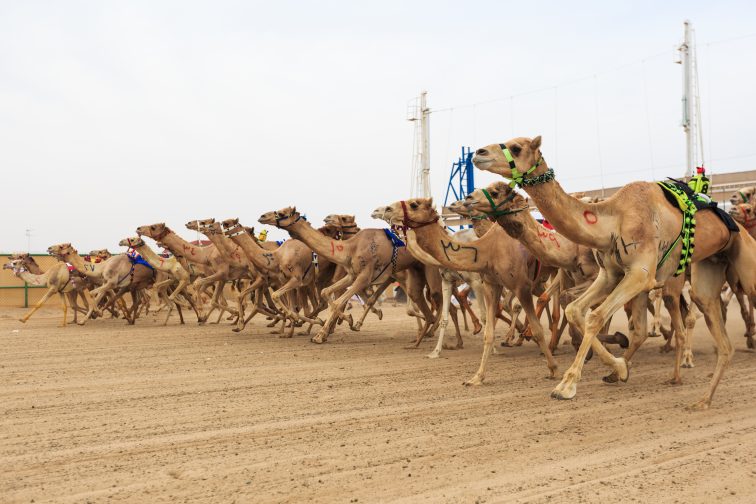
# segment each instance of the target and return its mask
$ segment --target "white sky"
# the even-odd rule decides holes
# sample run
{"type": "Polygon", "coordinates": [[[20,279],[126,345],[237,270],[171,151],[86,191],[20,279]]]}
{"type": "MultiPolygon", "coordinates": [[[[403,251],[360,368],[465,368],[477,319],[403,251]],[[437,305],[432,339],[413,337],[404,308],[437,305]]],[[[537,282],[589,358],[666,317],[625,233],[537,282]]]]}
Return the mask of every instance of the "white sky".
{"type": "MultiPolygon", "coordinates": [[[[406,103],[422,89],[428,89],[431,109],[456,108],[431,115],[432,181],[437,202],[442,203],[450,167],[462,145],[476,147],[518,136],[544,135],[544,153],[568,191],[616,184],[682,173],[685,141],[680,126],[681,68],[672,63],[685,18],[691,19],[697,32],[707,159],[713,173],[754,168],[756,161],[753,120],[756,116],[756,3],[743,1],[503,2],[320,1],[316,2],[186,1],[36,1],[0,2],[0,169],[3,177],[1,251],[26,250],[25,229],[32,228],[32,251],[43,251],[50,244],[69,240],[81,251],[105,247],[118,251],[117,243],[140,225],[163,221],[187,238],[195,237],[182,224],[191,219],[240,217],[243,223],[255,226],[260,213],[294,204],[316,224],[328,213],[355,213],[362,227],[384,227],[368,217],[374,207],[409,196],[413,128],[406,120],[406,103]],[[511,95],[542,88],[546,91],[508,99],[511,95]],[[496,99],[500,101],[472,108],[461,106],[496,99]]],[[[477,172],[479,187],[495,178],[477,172]]],[[[285,237],[282,231],[271,231],[270,237],[285,237]]]]}

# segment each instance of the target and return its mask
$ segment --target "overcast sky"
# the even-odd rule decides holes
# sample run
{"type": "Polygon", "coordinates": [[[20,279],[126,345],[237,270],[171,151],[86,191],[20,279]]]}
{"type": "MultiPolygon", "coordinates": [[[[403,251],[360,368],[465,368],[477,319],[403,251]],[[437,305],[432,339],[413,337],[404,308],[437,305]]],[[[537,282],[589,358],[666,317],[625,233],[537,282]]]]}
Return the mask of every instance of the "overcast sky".
{"type": "MultiPolygon", "coordinates": [[[[756,162],[753,121],[756,116],[756,7],[753,2],[697,1],[490,2],[334,1],[302,2],[206,1],[41,1],[0,2],[0,159],[3,225],[0,251],[26,250],[25,228],[32,229],[31,250],[41,251],[54,242],[70,241],[81,251],[116,245],[139,225],[163,221],[187,238],[194,237],[182,224],[191,219],[240,217],[243,223],[253,226],[261,213],[294,204],[316,224],[328,213],[355,213],[362,227],[383,227],[368,216],[374,207],[409,196],[413,125],[405,120],[408,100],[427,88],[431,114],[432,184],[438,204],[442,202],[450,166],[462,145],[475,147],[519,136],[543,135],[543,152],[568,190],[587,189],[680,174],[684,168],[684,138],[680,127],[681,67],[672,63],[685,18],[691,19],[697,31],[707,162],[713,172],[753,169],[756,162]]],[[[494,179],[492,175],[476,173],[479,186],[494,179]]]]}

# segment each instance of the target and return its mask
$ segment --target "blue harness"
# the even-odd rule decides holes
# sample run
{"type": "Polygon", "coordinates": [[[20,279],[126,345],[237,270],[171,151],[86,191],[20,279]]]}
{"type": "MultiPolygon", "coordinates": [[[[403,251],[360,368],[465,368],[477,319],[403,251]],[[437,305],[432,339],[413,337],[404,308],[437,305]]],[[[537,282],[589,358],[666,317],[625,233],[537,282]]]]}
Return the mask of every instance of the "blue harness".
{"type": "Polygon", "coordinates": [[[388,239],[392,242],[392,246],[396,248],[397,247],[404,247],[405,243],[390,229],[386,228],[383,229],[388,239]]]}

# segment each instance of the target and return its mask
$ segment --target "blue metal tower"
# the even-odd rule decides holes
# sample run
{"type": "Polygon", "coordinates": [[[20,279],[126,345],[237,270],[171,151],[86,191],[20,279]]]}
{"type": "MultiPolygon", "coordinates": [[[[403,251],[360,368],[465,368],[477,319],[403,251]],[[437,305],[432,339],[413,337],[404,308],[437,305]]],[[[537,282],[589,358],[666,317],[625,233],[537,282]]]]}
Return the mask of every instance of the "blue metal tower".
{"type": "Polygon", "coordinates": [[[461,157],[452,165],[444,203],[445,208],[451,202],[463,199],[475,190],[474,181],[474,167],[472,163],[472,155],[471,148],[467,147],[461,147],[461,157]]]}

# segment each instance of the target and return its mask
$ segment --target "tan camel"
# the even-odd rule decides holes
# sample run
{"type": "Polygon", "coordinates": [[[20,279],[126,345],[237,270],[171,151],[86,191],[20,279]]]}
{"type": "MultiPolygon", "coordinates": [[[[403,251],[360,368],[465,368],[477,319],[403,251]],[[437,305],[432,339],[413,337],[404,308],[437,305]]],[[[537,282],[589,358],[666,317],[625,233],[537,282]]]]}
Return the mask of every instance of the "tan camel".
{"type": "Polygon", "coordinates": [[[140,237],[136,236],[123,239],[119,242],[119,245],[135,250],[144,260],[158,272],[166,277],[165,279],[158,279],[153,287],[158,297],[169,309],[163,325],[167,324],[175,304],[183,324],[183,318],[180,305],[193,308],[193,303],[184,299],[181,295],[185,290],[191,295],[190,275],[174,257],[165,258],[155,253],[140,237]],[[168,294],[167,287],[173,287],[172,293],[168,294]]]}
{"type": "Polygon", "coordinates": [[[479,370],[465,385],[481,385],[484,379],[488,360],[493,347],[495,328],[499,303],[504,286],[514,292],[521,304],[533,331],[533,337],[546,358],[551,378],[555,376],[557,365],[544,339],[542,327],[535,314],[533,299],[534,278],[538,275],[538,268],[525,247],[510,237],[497,226],[492,226],[484,236],[472,242],[458,242],[436,224],[439,218],[431,198],[416,198],[390,204],[386,210],[387,217],[394,224],[406,228],[408,242],[421,248],[445,267],[460,271],[470,271],[480,273],[484,284],[486,313],[486,324],[484,330],[484,348],[479,370]]]}
{"type": "Polygon", "coordinates": [[[32,273],[26,267],[25,259],[18,256],[3,265],[3,269],[11,269],[15,275],[30,285],[48,287],[47,291],[31,310],[19,320],[24,323],[51,297],[55,294],[59,294],[63,310],[63,316],[61,327],[66,327],[67,321],[68,301],[66,295],[72,293],[76,294],[77,289],[81,292],[83,298],[91,305],[93,301],[87,288],[80,286],[83,282],[79,279],[72,276],[65,264],[61,263],[56,264],[43,273],[32,273]]]}
{"type": "MultiPolygon", "coordinates": [[[[510,179],[524,188],[541,212],[558,231],[573,241],[594,248],[601,269],[596,280],[580,298],[568,306],[566,313],[571,322],[582,328],[583,340],[574,362],[552,393],[553,398],[570,399],[575,397],[585,358],[590,348],[612,369],[617,379],[625,382],[630,374],[625,358],[615,358],[595,337],[615,311],[632,299],[635,303],[632,339],[633,345],[639,345],[646,337],[646,318],[647,292],[665,281],[678,269],[683,243],[680,238],[683,221],[682,213],[667,200],[664,191],[657,183],[632,182],[602,203],[586,204],[568,195],[554,179],[554,174],[541,155],[541,136],[532,139],[522,137],[513,139],[504,144],[493,144],[477,150],[473,162],[480,169],[493,172],[510,179]],[[586,317],[587,309],[598,303],[598,307],[586,317]]],[[[715,389],[732,357],[733,351],[722,320],[719,296],[729,268],[733,268],[751,299],[756,296],[756,242],[744,232],[731,234],[713,211],[701,211],[696,214],[695,252],[692,258],[692,297],[703,313],[718,348],[717,364],[708,392],[694,407],[708,408],[715,389]]]]}
{"type": "Polygon", "coordinates": [[[327,298],[330,294],[348,286],[345,292],[330,304],[331,311],[325,324],[310,341],[324,344],[339,318],[343,316],[345,306],[352,297],[372,285],[379,285],[374,294],[382,292],[399,271],[408,270],[417,280],[408,283],[408,295],[416,304],[422,312],[425,321],[423,329],[419,332],[416,341],[417,346],[424,336],[435,329],[435,319],[423,296],[424,280],[421,280],[423,268],[404,247],[393,246],[382,229],[364,229],[348,240],[334,240],[317,231],[311,224],[301,217],[294,207],[287,207],[278,211],[268,212],[260,217],[259,222],[285,229],[293,237],[301,240],[320,256],[345,267],[347,274],[340,280],[326,288],[320,295],[327,298]]]}
{"type": "MultiPolygon", "coordinates": [[[[423,249],[408,243],[407,247],[409,252],[418,260],[424,263],[438,267],[442,280],[442,301],[440,329],[436,345],[431,353],[425,356],[429,358],[439,358],[443,349],[453,350],[463,348],[463,341],[456,317],[454,319],[457,341],[455,346],[445,344],[445,333],[450,312],[452,310],[451,297],[461,283],[467,283],[475,293],[477,302],[485,323],[484,293],[482,279],[478,273],[462,271],[458,271],[444,267],[423,249]]],[[[455,239],[461,242],[473,241],[477,238],[474,231],[470,229],[463,229],[454,233],[455,239]]],[[[371,214],[371,218],[383,220],[391,225],[391,219],[387,213],[388,207],[378,207],[371,214]]]]}
{"type": "Polygon", "coordinates": [[[756,186],[748,186],[744,187],[732,194],[729,201],[734,206],[743,203],[751,203],[753,200],[753,196],[756,192],[756,186]]]}
{"type": "Polygon", "coordinates": [[[225,282],[246,277],[246,272],[245,268],[233,267],[224,260],[217,248],[213,245],[204,247],[192,244],[179,236],[163,223],[156,224],[140,226],[136,230],[138,235],[151,238],[172,252],[174,256],[190,273],[195,273],[199,276],[195,283],[195,304],[200,314],[198,322],[202,324],[206,322],[213,309],[220,306],[221,316],[225,309],[232,313],[223,293],[225,282]],[[210,309],[206,311],[201,310],[203,293],[212,284],[215,288],[210,304],[210,309]]]}
{"type": "Polygon", "coordinates": [[[114,295],[105,307],[106,309],[120,299],[125,292],[130,292],[132,299],[132,307],[124,314],[129,324],[134,324],[140,305],[140,291],[152,285],[154,281],[154,270],[141,264],[137,264],[124,254],[117,255],[97,264],[88,264],[94,267],[90,269],[69,242],[48,247],[48,252],[62,260],[70,263],[78,270],[86,275],[102,282],[100,286],[92,291],[94,302],[86,315],[85,320],[91,317],[93,312],[100,316],[99,303],[109,292],[114,295]]]}
{"type": "MultiPolygon", "coordinates": [[[[299,240],[287,240],[274,251],[264,250],[236,219],[227,219],[223,224],[226,236],[241,249],[246,256],[261,273],[261,286],[263,281],[269,285],[274,285],[277,289],[272,295],[272,299],[285,313],[291,323],[288,332],[281,330],[281,337],[292,337],[296,322],[303,322],[322,325],[323,320],[311,318],[313,313],[301,315],[294,310],[297,305],[305,306],[304,300],[293,290],[306,289],[310,291],[304,293],[315,311],[320,302],[313,297],[317,270],[314,260],[312,250],[299,240]]],[[[254,313],[259,310],[256,295],[254,313]]]]}
{"type": "MultiPolygon", "coordinates": [[[[74,323],[78,323],[78,313],[86,314],[88,310],[88,303],[83,291],[85,290],[90,291],[95,285],[85,276],[69,268],[69,272],[71,276],[71,282],[74,287],[72,291],[65,293],[68,299],[69,305],[73,308],[74,316],[74,323]],[[85,308],[79,306],[78,301],[79,296],[84,303],[85,308]]],[[[29,272],[36,275],[41,275],[45,273],[30,253],[14,253],[8,256],[9,262],[19,260],[21,265],[29,272]]]]}
{"type": "Polygon", "coordinates": [[[752,203],[743,203],[734,205],[730,208],[729,213],[733,218],[736,221],[744,227],[753,238],[756,238],[756,212],[752,203]]]}
{"type": "MultiPolygon", "coordinates": [[[[495,182],[484,189],[478,189],[468,196],[465,203],[468,207],[489,213],[502,226],[509,235],[519,240],[535,255],[546,263],[561,268],[562,278],[568,281],[571,287],[562,294],[566,305],[578,298],[596,279],[600,269],[590,248],[573,242],[557,232],[548,230],[536,221],[527,210],[527,201],[504,182],[495,182]]],[[[670,314],[674,335],[677,339],[675,366],[671,383],[678,384],[682,383],[680,367],[693,367],[689,331],[689,324],[684,323],[684,316],[680,302],[686,276],[682,275],[666,281],[661,293],[664,303],[670,314]]],[[[628,349],[623,357],[629,362],[639,345],[628,345],[624,335],[619,333],[610,338],[600,337],[601,341],[619,342],[628,349]]],[[[577,327],[570,323],[570,332],[577,351],[583,336],[577,327]]],[[[552,340],[550,348],[554,349],[558,341],[552,340]]],[[[638,319],[629,314],[630,321],[638,319]]],[[[608,327],[603,327],[602,333],[607,331],[608,327]]]]}

